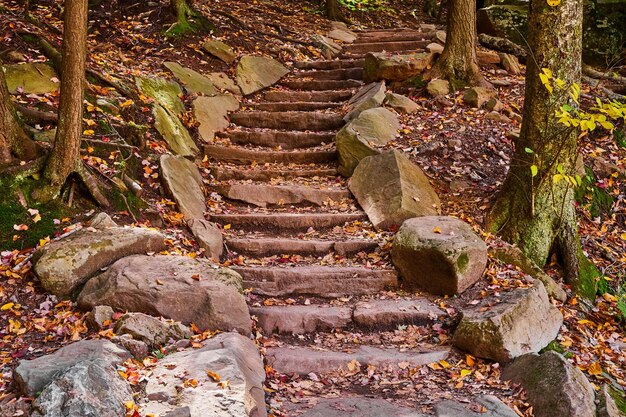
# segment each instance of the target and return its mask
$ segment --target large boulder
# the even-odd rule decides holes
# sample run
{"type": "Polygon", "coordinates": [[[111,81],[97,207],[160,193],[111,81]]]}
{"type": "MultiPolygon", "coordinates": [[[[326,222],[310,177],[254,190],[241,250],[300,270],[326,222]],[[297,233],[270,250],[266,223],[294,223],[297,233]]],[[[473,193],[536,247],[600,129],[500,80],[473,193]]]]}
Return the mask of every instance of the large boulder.
{"type": "Polygon", "coordinates": [[[529,403],[533,406],[535,417],[596,417],[595,395],[593,387],[582,372],[576,367],[572,365],[559,353],[552,351],[548,351],[540,355],[532,353],[524,355],[518,358],[505,368],[502,374],[502,378],[520,384],[525,389],[529,403]]]}
{"type": "Polygon", "coordinates": [[[78,298],[78,303],[81,308],[89,310],[96,305],[107,305],[117,310],[136,312],[168,318],[187,324],[194,323],[200,330],[236,330],[246,333],[250,331],[251,324],[247,306],[243,294],[241,276],[232,270],[217,267],[207,260],[180,256],[147,256],[139,255],[125,258],[118,261],[101,274],[91,279],[85,286],[78,298]]]}
{"type": "Polygon", "coordinates": [[[42,63],[19,63],[21,64],[4,65],[5,77],[8,89],[11,94],[19,92],[27,94],[42,94],[51,93],[59,90],[60,83],[56,73],[52,66],[42,63]]]}
{"type": "Polygon", "coordinates": [[[97,363],[102,367],[113,366],[123,362],[131,356],[129,352],[106,340],[83,340],[68,345],[51,354],[31,360],[22,360],[15,369],[13,376],[18,392],[22,395],[32,397],[41,391],[59,375],[79,363],[89,361],[97,363]]]}
{"type": "Polygon", "coordinates": [[[236,53],[230,46],[223,42],[218,40],[211,40],[204,43],[202,47],[205,51],[223,61],[228,64],[229,64],[235,61],[237,57],[236,53]]]}
{"type": "Polygon", "coordinates": [[[346,177],[350,177],[362,158],[378,154],[381,152],[377,148],[385,145],[396,137],[397,133],[400,128],[400,123],[397,115],[391,111],[383,108],[373,108],[362,112],[359,116],[343,127],[336,135],[336,144],[339,162],[338,172],[346,177]]]}
{"type": "Polygon", "coordinates": [[[165,239],[162,234],[154,230],[138,228],[111,227],[99,230],[88,228],[75,233],[64,239],[50,243],[42,248],[36,253],[34,270],[45,290],[57,296],[69,296],[81,285],[102,268],[106,267],[119,259],[130,255],[149,252],[157,252],[165,248],[165,239]]]}
{"type": "Polygon", "coordinates": [[[222,333],[204,342],[202,348],[173,353],[154,368],[145,388],[147,402],[140,404],[143,415],[151,414],[164,416],[177,410],[187,408],[190,416],[263,417],[267,416],[263,384],[266,375],[263,362],[255,344],[248,338],[235,333],[222,333]],[[185,379],[197,381],[197,387],[181,385],[180,375],[185,375],[185,379]]]}
{"type": "Polygon", "coordinates": [[[224,130],[228,127],[230,123],[227,116],[229,112],[235,111],[239,109],[240,103],[233,95],[227,94],[221,94],[210,97],[199,97],[193,101],[193,106],[194,116],[199,123],[198,130],[201,139],[207,142],[212,142],[216,133],[224,130]]]}
{"type": "Polygon", "coordinates": [[[404,222],[396,235],[393,243],[392,256],[393,263],[399,271],[405,285],[408,289],[419,287],[431,293],[441,295],[451,295],[461,293],[471,286],[481,278],[487,262],[487,246],[473,231],[470,225],[454,217],[438,216],[429,216],[410,219],[404,222]]]}
{"type": "Polygon", "coordinates": [[[563,322],[563,318],[559,310],[550,303],[545,288],[541,282],[535,280],[535,285],[530,288],[516,288],[506,292],[501,292],[496,299],[492,298],[462,311],[462,318],[454,334],[453,343],[456,347],[469,352],[478,357],[490,359],[500,362],[508,362],[521,355],[540,351],[555,339],[563,322]]]}
{"type": "Polygon", "coordinates": [[[419,168],[410,161],[401,151],[391,150],[379,155],[366,157],[360,161],[349,182],[349,189],[354,195],[376,229],[382,230],[401,225],[405,220],[419,216],[429,216],[438,214],[440,205],[439,198],[433,189],[428,179],[419,168]]]}
{"type": "Polygon", "coordinates": [[[165,62],[164,66],[170,70],[177,79],[183,86],[187,92],[191,93],[200,94],[211,96],[216,94],[217,90],[210,79],[192,69],[183,66],[175,62],[165,62]]]}
{"type": "Polygon", "coordinates": [[[160,157],[161,175],[161,179],[164,187],[178,205],[180,211],[188,221],[194,219],[204,219],[204,212],[206,209],[206,204],[203,189],[203,181],[200,173],[194,162],[180,156],[176,156],[164,154],[160,157]]]}
{"type": "Polygon", "coordinates": [[[419,75],[432,65],[436,55],[433,53],[416,53],[405,55],[392,55],[383,52],[381,53],[368,53],[365,58],[363,79],[364,77],[365,82],[370,82],[382,80],[395,81],[404,81],[419,75]]]}
{"type": "Polygon", "coordinates": [[[140,313],[127,313],[116,322],[115,333],[119,335],[124,334],[130,335],[133,339],[141,341],[152,347],[156,347],[163,346],[171,340],[175,341],[189,338],[193,335],[189,328],[175,321],[170,321],[140,313]]]}
{"type": "Polygon", "coordinates": [[[346,115],[343,119],[347,122],[356,118],[361,113],[366,110],[379,107],[383,104],[386,96],[386,87],[384,81],[367,84],[359,89],[350,99],[348,102],[346,115]]]}
{"type": "Polygon", "coordinates": [[[236,69],[236,80],[244,95],[248,95],[274,84],[280,80],[284,76],[288,74],[289,70],[279,62],[272,58],[260,56],[246,55],[241,58],[236,69]]]}
{"type": "Polygon", "coordinates": [[[155,120],[155,127],[165,140],[173,153],[183,156],[194,156],[198,154],[199,150],[191,136],[174,111],[167,107],[164,107],[158,104],[153,104],[153,113],[155,120]]]}
{"type": "Polygon", "coordinates": [[[473,402],[468,404],[450,400],[446,400],[441,402],[435,406],[435,413],[436,417],[517,417],[518,415],[510,408],[496,397],[491,395],[483,395],[476,398],[473,402]]]}
{"type": "Polygon", "coordinates": [[[177,82],[158,77],[145,77],[135,77],[136,86],[142,94],[154,100],[157,104],[170,110],[176,115],[183,113],[185,109],[180,97],[184,94],[180,86],[177,82]]]}
{"type": "Polygon", "coordinates": [[[95,417],[99,416],[122,417],[127,416],[125,402],[132,401],[132,392],[128,383],[122,379],[118,373],[112,366],[88,360],[80,362],[68,369],[45,388],[33,403],[31,417],[95,417]]]}

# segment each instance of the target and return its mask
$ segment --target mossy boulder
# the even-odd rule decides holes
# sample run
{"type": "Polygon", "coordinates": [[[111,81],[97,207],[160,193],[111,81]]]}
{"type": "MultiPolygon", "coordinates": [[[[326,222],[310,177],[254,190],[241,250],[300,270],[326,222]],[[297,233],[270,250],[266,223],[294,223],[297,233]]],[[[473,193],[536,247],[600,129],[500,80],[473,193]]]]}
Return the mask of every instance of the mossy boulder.
{"type": "Polygon", "coordinates": [[[44,63],[22,63],[18,64],[4,65],[5,76],[9,92],[13,94],[20,92],[27,94],[44,94],[58,91],[60,87],[58,76],[52,66],[44,63]]]}
{"type": "Polygon", "coordinates": [[[236,69],[236,80],[244,95],[248,95],[274,84],[290,72],[284,65],[272,58],[262,56],[246,55],[241,58],[236,69]]]}

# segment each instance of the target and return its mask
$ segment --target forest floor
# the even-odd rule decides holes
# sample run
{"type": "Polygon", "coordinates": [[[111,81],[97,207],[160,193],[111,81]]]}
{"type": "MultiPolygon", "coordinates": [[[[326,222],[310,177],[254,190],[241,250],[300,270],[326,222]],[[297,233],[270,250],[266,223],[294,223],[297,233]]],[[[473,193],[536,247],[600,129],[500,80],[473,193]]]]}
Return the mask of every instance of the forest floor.
{"type": "MultiPolygon", "coordinates": [[[[202,52],[201,45],[207,38],[220,38],[240,52],[269,54],[284,62],[319,59],[321,54],[311,45],[284,40],[289,38],[305,42],[309,35],[325,32],[327,23],[317,2],[294,0],[254,2],[227,0],[197,4],[215,26],[214,32],[169,39],[162,34],[174,21],[165,3],[138,2],[124,10],[114,2],[103,2],[90,11],[89,66],[133,85],[132,76],[146,74],[169,76],[162,62],[175,61],[201,72],[234,72],[234,68],[202,52]]],[[[580,147],[589,177],[588,185],[579,195],[580,233],[585,253],[603,274],[596,303],[589,307],[573,296],[559,307],[566,320],[554,348],[565,354],[598,387],[610,380],[626,388],[626,299],[623,292],[626,284],[626,139],[624,135],[596,132],[581,139],[580,147]]],[[[42,290],[30,269],[29,258],[37,248],[89,219],[98,210],[89,201],[76,198],[73,206],[31,207],[30,212],[3,202],[0,225],[0,402],[12,396],[12,370],[20,359],[39,356],[78,339],[111,336],[89,332],[82,313],[71,301],[60,301],[42,290]]],[[[486,111],[466,107],[459,92],[450,96],[451,107],[439,107],[422,86],[403,90],[422,107],[416,114],[403,116],[401,135],[388,145],[406,152],[429,176],[442,201],[443,214],[457,216],[483,231],[484,217],[506,175],[512,152],[511,132],[520,128],[518,121],[504,123],[486,119],[486,111]]],[[[168,235],[169,253],[196,256],[199,247],[182,227],[182,216],[174,210],[172,202],[161,197],[157,158],[167,149],[151,126],[145,148],[129,151],[109,145],[129,136],[128,122],[151,124],[151,108],[139,100],[122,104],[120,115],[107,115],[91,105],[85,117],[87,141],[82,156],[110,189],[114,206],[110,213],[118,223],[158,226],[168,235]],[[123,168],[141,183],[145,191],[140,200],[118,195],[110,179],[123,168]]],[[[24,19],[19,1],[4,0],[0,14],[2,49],[20,51],[28,61],[46,61],[18,32],[42,32],[59,47],[62,24],[58,1],[33,1],[32,13],[38,20],[37,25],[24,19]]],[[[431,366],[433,385],[426,388],[481,392],[500,385],[498,365],[468,356],[431,366]]],[[[350,18],[359,28],[413,27],[433,21],[423,15],[421,2],[416,2],[406,10],[406,2],[392,0],[384,10],[350,13],[350,18]]],[[[439,299],[440,306],[447,309],[452,323],[457,318],[456,306],[474,301],[519,281],[500,265],[490,262],[483,286],[458,300],[439,299]]],[[[498,99],[519,114],[523,105],[524,77],[505,74],[495,68],[482,68],[488,79],[508,80],[509,87],[498,87],[498,99]]],[[[296,400],[315,384],[278,378],[268,379],[268,389],[280,389],[283,401],[296,400]]],[[[34,95],[17,94],[16,99],[21,105],[54,112],[58,104],[58,94],[34,95]]],[[[525,416],[533,413],[518,392],[507,401],[525,416]]],[[[558,282],[562,279],[556,258],[546,269],[558,282]]],[[[337,385],[367,376],[366,371],[342,376],[337,385]]],[[[111,87],[94,87],[90,94],[113,95],[111,87]]],[[[588,97],[603,96],[585,84],[582,93],[588,97]]],[[[399,331],[383,336],[391,338],[420,336],[399,331]]],[[[388,253],[383,252],[373,263],[388,263],[388,253]]],[[[247,261],[238,258],[226,260],[224,266],[247,261]]],[[[36,127],[44,131],[53,125],[40,122],[36,127]]],[[[483,232],[482,237],[488,242],[496,238],[483,232]]],[[[442,340],[448,338],[445,327],[441,329],[442,340]]],[[[190,115],[188,126],[195,125],[190,115]]]]}

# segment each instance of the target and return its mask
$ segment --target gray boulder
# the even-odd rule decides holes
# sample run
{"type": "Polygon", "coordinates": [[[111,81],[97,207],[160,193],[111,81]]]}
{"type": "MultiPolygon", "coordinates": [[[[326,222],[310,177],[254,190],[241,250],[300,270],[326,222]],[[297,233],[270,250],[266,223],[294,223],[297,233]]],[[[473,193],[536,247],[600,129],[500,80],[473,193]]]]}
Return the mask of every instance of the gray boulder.
{"type": "Polygon", "coordinates": [[[437,215],[439,211],[440,202],[428,179],[419,168],[410,161],[401,151],[391,150],[381,154],[362,158],[349,181],[349,189],[354,195],[376,229],[382,230],[401,225],[404,221],[413,217],[437,215]]]}
{"type": "Polygon", "coordinates": [[[398,116],[390,110],[382,108],[373,108],[362,112],[359,116],[342,128],[336,135],[336,144],[339,162],[338,172],[347,177],[351,176],[353,172],[361,160],[366,157],[379,154],[380,152],[377,148],[385,145],[395,138],[400,127],[398,116]]]}
{"type": "Polygon", "coordinates": [[[57,296],[69,296],[81,285],[101,269],[124,257],[138,253],[157,252],[165,248],[164,236],[155,230],[136,228],[112,227],[100,230],[88,228],[75,233],[64,239],[50,243],[42,248],[36,253],[34,270],[45,290],[57,296]]]}
{"type": "Polygon", "coordinates": [[[384,53],[368,53],[365,58],[363,79],[367,82],[371,82],[383,80],[394,81],[404,81],[416,76],[420,75],[433,64],[436,53],[416,53],[404,55],[392,55],[384,53]]]}
{"type": "Polygon", "coordinates": [[[207,95],[209,96],[217,93],[217,90],[209,78],[208,78],[194,70],[183,66],[175,62],[165,62],[164,66],[169,69],[183,86],[187,92],[191,93],[207,95]]]}
{"type": "Polygon", "coordinates": [[[518,417],[518,415],[510,408],[496,397],[491,395],[484,395],[478,397],[470,404],[461,403],[456,401],[450,400],[443,401],[435,406],[435,415],[438,417],[518,417]]]}
{"type": "Polygon", "coordinates": [[[362,113],[363,111],[379,107],[382,105],[386,97],[386,87],[384,81],[382,82],[370,83],[361,88],[352,96],[348,102],[347,111],[344,120],[347,122],[354,119],[362,113]]]}
{"type": "Polygon", "coordinates": [[[431,293],[441,295],[451,295],[461,293],[471,286],[481,278],[487,262],[487,246],[473,230],[470,225],[454,217],[440,216],[429,216],[410,219],[404,222],[396,235],[393,243],[392,256],[393,263],[399,271],[404,283],[407,288],[414,288],[419,287],[431,293]]]}
{"type": "Polygon", "coordinates": [[[419,108],[419,105],[408,97],[399,94],[391,93],[387,93],[385,100],[385,105],[392,108],[400,113],[411,114],[417,112],[419,108]]]}
{"type": "Polygon", "coordinates": [[[248,95],[274,84],[280,80],[284,76],[288,74],[289,70],[279,62],[272,58],[260,56],[246,55],[241,58],[236,70],[236,80],[244,95],[248,95]]]}
{"type": "Polygon", "coordinates": [[[524,355],[518,358],[505,368],[502,374],[502,378],[521,385],[527,393],[528,401],[533,407],[535,417],[596,417],[596,408],[594,400],[595,396],[593,388],[581,370],[571,364],[559,353],[552,351],[548,351],[540,355],[533,353],[524,355]]]}
{"type": "Polygon", "coordinates": [[[60,83],[57,75],[52,66],[44,63],[19,63],[21,64],[4,65],[5,77],[8,89],[12,95],[20,91],[26,94],[44,94],[58,91],[60,87],[60,83]]]}
{"type": "Polygon", "coordinates": [[[108,305],[117,310],[123,310],[164,317],[187,324],[194,323],[200,330],[236,330],[246,333],[250,331],[250,315],[242,292],[242,277],[234,271],[224,268],[219,268],[207,260],[180,256],[144,256],[138,255],[122,259],[112,265],[103,273],[91,279],[85,286],[78,298],[79,307],[89,309],[96,305],[108,305]]]}
{"type": "Polygon", "coordinates": [[[86,323],[89,328],[95,331],[100,331],[112,324],[112,319],[115,312],[111,307],[107,306],[95,306],[92,311],[87,314],[85,318],[86,323]]]}
{"type": "Polygon", "coordinates": [[[265,377],[264,365],[255,344],[248,338],[235,333],[222,333],[204,342],[202,348],[178,352],[170,355],[152,370],[152,375],[148,381],[145,390],[147,402],[142,404],[142,412],[146,414],[164,415],[188,406],[191,416],[260,417],[267,417],[263,384],[265,377]],[[188,379],[194,379],[199,383],[197,388],[181,387],[181,373],[188,379]],[[219,384],[227,384],[226,389],[219,384]]]}
{"type": "Polygon", "coordinates": [[[98,363],[101,367],[113,366],[123,362],[131,356],[129,352],[106,340],[83,340],[68,345],[51,354],[31,360],[22,360],[16,368],[13,375],[17,389],[20,394],[32,397],[39,393],[58,376],[70,368],[81,362],[90,361],[98,363]]]}
{"type": "Polygon", "coordinates": [[[212,40],[204,43],[202,47],[205,51],[223,61],[228,64],[229,64],[235,61],[237,57],[237,55],[231,47],[225,43],[221,41],[216,40],[212,40]]]}
{"type": "Polygon", "coordinates": [[[167,107],[164,107],[158,104],[153,105],[154,126],[166,142],[173,153],[177,155],[186,156],[194,156],[198,154],[199,150],[189,132],[178,117],[174,111],[167,107]]]}
{"type": "MultiPolygon", "coordinates": [[[[563,318],[559,310],[550,303],[545,288],[541,282],[535,280],[535,285],[530,288],[518,288],[505,292],[501,292],[494,306],[489,306],[484,302],[462,311],[463,316],[454,334],[453,343],[456,347],[469,352],[478,357],[492,359],[499,362],[507,362],[526,353],[538,352],[555,339],[563,322],[563,318]]],[[[492,298],[488,303],[493,304],[492,298]]]]}
{"type": "Polygon", "coordinates": [[[136,85],[140,92],[146,96],[152,99],[159,105],[172,111],[176,115],[180,114],[185,111],[185,109],[180,97],[184,94],[180,86],[177,82],[158,77],[136,77],[135,79],[136,85]]]}
{"type": "Polygon", "coordinates": [[[127,334],[133,337],[133,339],[143,341],[151,347],[157,347],[165,345],[170,339],[175,341],[190,338],[193,334],[189,328],[177,322],[165,320],[161,318],[158,318],[141,313],[127,313],[117,321],[115,329],[115,334],[127,334]]]}
{"type": "Polygon", "coordinates": [[[124,417],[126,413],[125,401],[132,400],[132,392],[128,383],[122,379],[112,366],[88,360],[76,364],[67,370],[45,388],[33,403],[31,417],[99,417],[103,416],[118,417],[124,417]]]}
{"type": "Polygon", "coordinates": [[[180,211],[188,221],[196,218],[203,219],[206,208],[206,203],[204,197],[202,178],[198,169],[193,162],[180,156],[174,156],[165,154],[160,157],[161,175],[161,179],[164,187],[177,204],[180,211]]]}
{"type": "Polygon", "coordinates": [[[212,97],[199,97],[193,101],[193,108],[194,116],[199,123],[198,130],[201,139],[207,142],[212,142],[216,133],[224,130],[229,126],[228,113],[239,109],[240,105],[239,101],[233,96],[229,94],[220,94],[212,97]]]}

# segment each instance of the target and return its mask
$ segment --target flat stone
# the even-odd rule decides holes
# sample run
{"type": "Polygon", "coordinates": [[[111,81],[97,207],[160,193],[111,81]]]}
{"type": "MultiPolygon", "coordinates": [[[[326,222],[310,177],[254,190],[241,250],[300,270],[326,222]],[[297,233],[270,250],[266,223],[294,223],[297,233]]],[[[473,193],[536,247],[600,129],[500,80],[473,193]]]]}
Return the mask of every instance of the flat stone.
{"type": "Polygon", "coordinates": [[[216,94],[217,90],[210,79],[192,69],[184,67],[175,62],[165,62],[164,66],[169,69],[183,86],[187,92],[191,93],[200,94],[211,96],[216,94]]]}
{"type": "Polygon", "coordinates": [[[146,402],[141,404],[142,415],[150,414],[164,415],[188,406],[191,416],[267,417],[264,388],[265,372],[263,362],[255,344],[248,338],[235,333],[222,333],[203,342],[203,347],[174,353],[161,360],[157,366],[153,368],[145,389],[146,402]],[[180,375],[185,375],[185,379],[197,381],[198,387],[183,387],[180,375]],[[227,389],[220,386],[219,382],[229,382],[227,389]],[[218,375],[218,380],[210,375],[218,375]]]}
{"type": "MultiPolygon", "coordinates": [[[[244,129],[235,129],[221,134],[218,136],[228,138],[232,144],[260,146],[275,148],[280,146],[283,149],[288,150],[318,146],[324,143],[333,143],[335,138],[335,133],[329,132],[309,132],[274,130],[244,129]]],[[[289,105],[298,103],[283,103],[289,105]]]]}
{"type": "Polygon", "coordinates": [[[281,111],[277,112],[267,111],[243,111],[231,115],[230,120],[239,126],[250,128],[277,129],[304,131],[328,131],[335,130],[343,126],[344,122],[341,116],[337,114],[311,111],[281,111]]]}
{"type": "Polygon", "coordinates": [[[63,347],[51,354],[39,357],[32,360],[22,360],[16,368],[13,375],[18,392],[23,395],[33,397],[40,392],[60,374],[81,362],[92,361],[103,367],[116,365],[123,362],[131,356],[129,352],[106,340],[97,339],[95,340],[84,340],[72,343],[63,347]]]}
{"type": "Polygon", "coordinates": [[[301,414],[296,414],[302,417],[329,417],[333,416],[356,417],[380,417],[384,416],[409,417],[427,417],[410,408],[396,406],[385,399],[375,399],[362,396],[364,397],[321,398],[317,399],[314,406],[306,410],[302,403],[297,405],[291,404],[285,404],[285,407],[289,410],[293,408],[304,412],[301,414]]]}
{"type": "Polygon", "coordinates": [[[480,108],[481,107],[492,98],[494,98],[496,94],[495,90],[483,87],[472,87],[467,90],[464,94],[463,99],[464,102],[469,105],[476,108],[480,108]]]}
{"type": "Polygon", "coordinates": [[[15,94],[19,92],[27,94],[43,94],[52,93],[58,91],[60,87],[60,81],[53,67],[44,63],[22,63],[14,64],[4,65],[5,77],[8,89],[11,94],[15,94]]]}
{"type": "Polygon", "coordinates": [[[305,80],[295,78],[297,79],[290,79],[282,81],[280,85],[286,88],[293,90],[325,91],[334,90],[341,90],[358,88],[363,86],[363,82],[359,80],[343,79],[345,80],[319,79],[305,80]]]}
{"type": "Polygon", "coordinates": [[[111,341],[127,350],[137,359],[143,359],[150,354],[150,348],[148,344],[140,340],[134,340],[131,335],[126,334],[121,335],[117,335],[112,338],[111,341]]]}
{"type": "Polygon", "coordinates": [[[199,97],[193,101],[193,107],[194,115],[199,124],[198,131],[201,138],[206,142],[213,142],[216,133],[224,130],[229,126],[228,113],[239,109],[240,104],[236,97],[229,94],[223,94],[210,97],[199,97]]]}
{"type": "Polygon", "coordinates": [[[435,406],[435,413],[437,417],[518,417],[517,413],[510,408],[496,397],[491,395],[478,396],[472,403],[465,403],[449,400],[443,401],[435,406]]]}
{"type": "Polygon", "coordinates": [[[169,321],[141,313],[127,313],[117,321],[115,329],[115,334],[127,334],[133,337],[133,339],[142,341],[150,346],[154,348],[162,346],[166,344],[171,340],[175,341],[190,338],[193,334],[189,328],[177,322],[169,321]]]}
{"type": "Polygon", "coordinates": [[[105,229],[111,227],[117,227],[118,225],[108,214],[104,212],[100,212],[95,215],[90,219],[89,224],[92,227],[96,229],[105,229]]]}
{"type": "Polygon", "coordinates": [[[315,46],[320,49],[323,56],[327,59],[331,59],[338,55],[342,52],[342,47],[329,37],[321,35],[313,35],[311,38],[315,46]]]}
{"type": "Polygon", "coordinates": [[[220,72],[213,72],[205,75],[213,84],[218,89],[227,91],[235,95],[241,95],[241,90],[237,85],[226,73],[220,72]]]}
{"type": "Polygon", "coordinates": [[[277,151],[261,150],[232,146],[225,146],[208,144],[204,146],[205,155],[215,160],[225,162],[230,162],[247,165],[251,164],[256,161],[259,164],[271,163],[284,164],[311,164],[332,162],[336,160],[337,156],[335,150],[311,150],[277,151]]]}
{"type": "Polygon", "coordinates": [[[276,185],[254,184],[237,183],[211,187],[216,191],[229,199],[241,201],[261,207],[266,207],[270,205],[295,204],[302,204],[304,203],[322,206],[329,201],[339,202],[345,199],[349,199],[351,196],[349,191],[344,189],[337,189],[317,188],[300,185],[276,185]]]}
{"type": "Polygon", "coordinates": [[[158,77],[135,77],[136,86],[142,94],[154,100],[159,105],[170,110],[173,114],[177,115],[184,112],[185,108],[180,98],[184,94],[180,86],[177,82],[158,77]]]}
{"type": "Polygon", "coordinates": [[[447,35],[446,31],[442,30],[438,30],[434,33],[433,37],[433,41],[434,40],[442,45],[445,45],[447,37],[447,35]]]}
{"type": "Polygon", "coordinates": [[[409,288],[420,287],[433,294],[442,295],[460,294],[481,278],[487,263],[487,246],[473,231],[470,225],[454,217],[438,216],[429,216],[410,219],[404,222],[397,233],[393,243],[392,256],[393,263],[400,271],[405,287],[409,288]]]}
{"type": "Polygon", "coordinates": [[[486,120],[491,120],[500,123],[511,123],[511,119],[510,119],[506,116],[496,111],[492,111],[485,115],[486,120]]]}
{"type": "Polygon", "coordinates": [[[502,379],[509,380],[522,386],[527,394],[527,400],[532,406],[536,417],[596,417],[595,394],[594,389],[580,369],[572,365],[559,353],[552,351],[548,351],[540,355],[532,353],[521,356],[503,370],[502,379]]]}
{"type": "Polygon", "coordinates": [[[218,40],[212,40],[204,43],[202,46],[203,49],[210,54],[229,64],[235,61],[237,57],[236,53],[230,46],[223,42],[218,40]]]}
{"type": "Polygon", "coordinates": [[[398,367],[400,363],[408,363],[408,366],[416,367],[443,360],[448,356],[449,351],[445,349],[400,350],[389,348],[381,348],[370,346],[360,346],[352,352],[323,350],[311,347],[289,346],[268,348],[266,352],[266,360],[278,373],[307,375],[311,373],[321,374],[336,371],[341,368],[347,370],[348,363],[355,360],[363,366],[372,365],[378,368],[398,367]]]}
{"type": "Polygon", "coordinates": [[[204,212],[206,209],[206,204],[204,196],[202,178],[196,165],[191,161],[183,157],[164,154],[160,157],[161,175],[161,179],[164,187],[177,204],[180,211],[188,221],[194,219],[204,219],[204,212]]]}
{"type": "Polygon", "coordinates": [[[269,91],[264,95],[264,99],[270,102],[341,102],[349,99],[353,96],[353,92],[350,88],[346,90],[334,91],[269,91]]]}
{"type": "Polygon", "coordinates": [[[351,307],[331,307],[324,305],[294,305],[292,306],[278,306],[250,307],[250,314],[258,317],[258,324],[264,331],[267,336],[273,333],[302,334],[324,331],[331,331],[334,329],[346,327],[351,321],[351,307]]]}
{"type": "Polygon", "coordinates": [[[331,39],[336,40],[347,43],[351,43],[355,41],[358,37],[354,34],[355,33],[348,30],[336,29],[332,29],[326,36],[331,39]]]}
{"type": "Polygon", "coordinates": [[[441,54],[443,52],[444,48],[441,44],[432,42],[434,43],[432,43],[428,44],[426,48],[429,52],[437,54],[441,54]]]}
{"type": "Polygon", "coordinates": [[[309,240],[284,238],[278,237],[270,237],[266,238],[235,238],[228,239],[227,244],[229,249],[238,253],[260,256],[266,256],[286,254],[312,254],[320,256],[324,256],[331,252],[335,252],[339,255],[344,256],[348,256],[362,251],[367,252],[373,251],[379,247],[378,242],[374,240],[349,240],[345,241],[317,240],[313,239],[309,240]]]}
{"type": "Polygon", "coordinates": [[[494,51],[489,50],[477,49],[476,52],[477,58],[479,65],[486,66],[492,66],[500,64],[501,59],[498,53],[494,51]]]}
{"type": "Polygon", "coordinates": [[[435,53],[416,53],[404,55],[391,55],[384,53],[368,53],[365,58],[364,71],[364,77],[365,82],[369,82],[381,80],[394,81],[403,81],[421,74],[434,63],[435,53]]]}
{"type": "Polygon", "coordinates": [[[184,156],[194,156],[198,154],[199,150],[187,129],[182,123],[176,114],[169,109],[158,104],[153,104],[153,115],[155,119],[155,127],[165,140],[174,154],[184,156]]]}
{"type": "Polygon", "coordinates": [[[513,55],[505,53],[500,53],[499,55],[501,62],[501,64],[506,71],[511,74],[515,75],[519,75],[521,72],[521,67],[519,61],[517,57],[513,55]]]}
{"type": "Polygon", "coordinates": [[[419,216],[429,216],[438,214],[440,207],[439,198],[430,184],[428,177],[401,152],[396,150],[391,150],[381,154],[363,158],[354,171],[349,183],[349,189],[354,195],[372,223],[377,230],[382,230],[401,225],[405,220],[419,216]]]}
{"type": "Polygon", "coordinates": [[[240,60],[236,70],[236,81],[244,95],[248,95],[274,84],[280,80],[284,76],[288,74],[289,70],[279,62],[272,58],[259,56],[245,55],[240,60]]]}
{"type": "Polygon", "coordinates": [[[408,97],[399,94],[391,93],[387,93],[385,100],[385,105],[392,108],[400,113],[411,114],[416,113],[419,109],[419,105],[408,97]]]}
{"type": "Polygon", "coordinates": [[[348,108],[344,119],[347,121],[353,120],[364,111],[382,106],[383,103],[386,97],[386,87],[384,81],[380,82],[372,83],[366,85],[361,88],[352,96],[348,102],[348,108]]]}
{"type": "Polygon", "coordinates": [[[434,97],[439,96],[444,96],[450,93],[450,84],[448,80],[440,79],[432,79],[427,85],[427,90],[430,95],[434,97]]]}
{"type": "Polygon", "coordinates": [[[360,302],[356,304],[353,314],[353,319],[356,325],[368,328],[387,328],[394,327],[398,325],[421,325],[434,322],[440,316],[446,313],[434,304],[426,299],[416,299],[414,300],[376,300],[360,302]]]}
{"type": "Polygon", "coordinates": [[[223,238],[221,230],[215,224],[203,219],[195,218],[187,222],[190,230],[196,239],[199,246],[205,250],[205,256],[218,262],[223,253],[223,238]]]}
{"type": "Polygon", "coordinates": [[[259,213],[251,213],[249,214],[215,214],[210,216],[212,221],[244,228],[252,228],[288,230],[302,230],[306,231],[310,228],[321,229],[331,228],[337,226],[343,226],[348,222],[367,220],[367,216],[363,213],[273,213],[269,214],[259,213]]]}
{"type": "Polygon", "coordinates": [[[230,269],[217,267],[206,259],[195,259],[184,256],[145,256],[139,255],[124,258],[112,265],[103,273],[93,278],[86,284],[77,301],[81,308],[89,309],[96,305],[108,305],[115,309],[141,313],[168,318],[186,324],[193,323],[201,330],[236,330],[248,334],[251,325],[248,310],[242,292],[242,277],[230,269]]]}
{"type": "Polygon", "coordinates": [[[119,259],[134,254],[150,252],[157,252],[165,248],[165,239],[163,235],[153,229],[112,227],[103,230],[91,229],[85,229],[77,232],[64,239],[49,244],[38,250],[35,256],[36,262],[34,268],[43,288],[47,291],[58,296],[69,296],[81,285],[101,269],[110,265],[119,259]]]}
{"type": "Polygon", "coordinates": [[[338,172],[347,177],[352,175],[357,166],[362,159],[369,156],[377,155],[381,152],[377,149],[383,146],[395,138],[400,127],[400,123],[397,115],[388,109],[380,108],[373,108],[362,112],[359,116],[346,125],[337,133],[336,142],[339,164],[338,172]]]}

